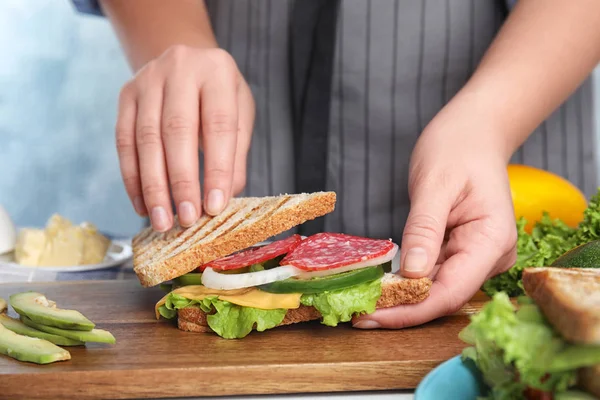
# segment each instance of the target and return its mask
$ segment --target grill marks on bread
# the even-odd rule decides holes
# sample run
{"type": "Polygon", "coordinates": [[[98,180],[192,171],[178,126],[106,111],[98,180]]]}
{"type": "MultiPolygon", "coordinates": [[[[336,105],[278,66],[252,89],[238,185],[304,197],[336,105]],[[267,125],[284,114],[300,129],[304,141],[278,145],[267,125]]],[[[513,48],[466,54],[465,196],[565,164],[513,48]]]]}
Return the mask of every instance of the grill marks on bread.
{"type": "Polygon", "coordinates": [[[203,216],[190,228],[182,228],[176,217],[174,228],[164,233],[153,232],[151,227],[146,228],[133,239],[134,261],[134,270],[143,286],[153,286],[182,275],[193,270],[200,265],[246,248],[292,228],[298,225],[331,212],[335,208],[336,197],[334,192],[320,192],[311,194],[301,194],[264,197],[233,198],[224,211],[215,217],[203,216]]]}

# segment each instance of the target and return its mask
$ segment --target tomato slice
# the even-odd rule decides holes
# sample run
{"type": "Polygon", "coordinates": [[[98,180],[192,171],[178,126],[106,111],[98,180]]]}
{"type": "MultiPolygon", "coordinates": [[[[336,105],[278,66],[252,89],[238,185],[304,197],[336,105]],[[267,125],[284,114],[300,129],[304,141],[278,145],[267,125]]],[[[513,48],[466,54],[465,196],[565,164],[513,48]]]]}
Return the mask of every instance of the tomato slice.
{"type": "Polygon", "coordinates": [[[307,271],[313,271],[333,269],[377,259],[388,255],[395,247],[393,242],[386,240],[372,239],[344,234],[334,233],[320,233],[311,236],[300,242],[295,248],[282,259],[280,265],[291,265],[297,268],[307,271]]]}
{"type": "Polygon", "coordinates": [[[302,241],[302,237],[296,234],[284,239],[273,242],[264,246],[250,249],[242,251],[208,263],[198,268],[202,272],[209,266],[214,270],[232,270],[246,267],[251,265],[268,261],[288,253],[302,241]]]}

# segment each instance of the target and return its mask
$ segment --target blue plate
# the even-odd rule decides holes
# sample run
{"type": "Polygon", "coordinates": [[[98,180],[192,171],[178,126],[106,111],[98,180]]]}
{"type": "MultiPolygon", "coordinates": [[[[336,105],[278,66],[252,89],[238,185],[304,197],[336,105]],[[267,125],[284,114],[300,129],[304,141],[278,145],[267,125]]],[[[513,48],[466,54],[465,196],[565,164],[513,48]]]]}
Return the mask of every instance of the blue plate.
{"type": "Polygon", "coordinates": [[[459,355],[444,362],[430,372],[420,383],[415,392],[415,400],[453,399],[472,400],[476,400],[478,396],[483,396],[486,392],[486,385],[484,384],[480,373],[473,362],[469,360],[463,362],[459,355]]]}

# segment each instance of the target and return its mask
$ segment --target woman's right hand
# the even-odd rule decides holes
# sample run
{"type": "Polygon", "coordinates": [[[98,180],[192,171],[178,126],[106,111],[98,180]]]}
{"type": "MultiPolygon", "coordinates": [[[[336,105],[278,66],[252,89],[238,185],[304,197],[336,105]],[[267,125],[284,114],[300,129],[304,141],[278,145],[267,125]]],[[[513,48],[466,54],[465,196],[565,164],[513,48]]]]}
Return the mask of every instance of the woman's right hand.
{"type": "Polygon", "coordinates": [[[144,66],[123,88],[120,95],[118,117],[116,127],[116,141],[122,177],[129,197],[137,213],[143,216],[148,215],[154,230],[164,232],[173,225],[171,195],[177,210],[180,224],[185,227],[192,225],[204,212],[215,216],[225,207],[229,199],[243,190],[246,180],[246,163],[254,122],[255,108],[251,90],[238,69],[234,59],[224,50],[216,48],[195,48],[184,46],[174,46],[144,66]],[[203,199],[201,195],[198,148],[203,149],[205,162],[204,168],[203,199]]]}

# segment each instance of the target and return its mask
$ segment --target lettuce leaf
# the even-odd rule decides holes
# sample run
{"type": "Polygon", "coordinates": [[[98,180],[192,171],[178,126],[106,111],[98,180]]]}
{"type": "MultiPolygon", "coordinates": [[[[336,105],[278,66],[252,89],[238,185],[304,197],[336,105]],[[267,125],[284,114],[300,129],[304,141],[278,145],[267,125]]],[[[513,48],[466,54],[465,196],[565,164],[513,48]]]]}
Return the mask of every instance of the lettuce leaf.
{"type": "Polygon", "coordinates": [[[242,338],[248,335],[255,325],[257,331],[261,332],[265,330],[273,328],[282,322],[287,312],[287,309],[280,309],[266,310],[248,307],[244,307],[233,304],[229,302],[214,299],[211,301],[216,311],[214,314],[208,315],[207,320],[209,326],[220,336],[227,339],[242,338]]]}
{"type": "Polygon", "coordinates": [[[591,197],[582,219],[576,229],[570,227],[560,220],[550,218],[549,213],[544,213],[542,218],[535,225],[530,234],[525,231],[525,226],[527,222],[524,218],[520,218],[517,222],[518,239],[517,244],[517,260],[514,266],[507,271],[492,278],[484,283],[482,290],[491,297],[498,292],[506,292],[510,297],[524,294],[521,278],[523,269],[529,267],[549,266],[561,255],[575,247],[592,241],[600,239],[600,187],[596,194],[591,197]]]}
{"type": "MultiPolygon", "coordinates": [[[[256,331],[262,331],[273,328],[283,322],[287,309],[264,310],[248,307],[241,307],[226,301],[220,300],[216,296],[208,297],[200,301],[188,299],[180,295],[171,293],[159,310],[160,315],[167,319],[175,318],[178,309],[195,306],[200,308],[208,314],[207,321],[210,328],[220,336],[227,339],[242,338],[249,334],[255,326],[256,331]]],[[[315,307],[323,317],[322,323],[329,326],[336,326],[340,323],[350,321],[354,314],[371,313],[375,311],[377,302],[381,295],[381,278],[370,282],[366,282],[349,288],[316,294],[303,294],[300,300],[301,304],[315,307]]]]}
{"type": "Polygon", "coordinates": [[[525,231],[527,221],[521,217],[517,223],[518,238],[517,243],[517,261],[511,269],[490,279],[484,283],[482,290],[491,297],[498,292],[506,292],[510,297],[524,294],[521,278],[523,269],[527,267],[539,267],[549,265],[558,257],[578,244],[575,229],[569,227],[558,219],[551,219],[548,214],[544,213],[542,219],[538,221],[530,234],[525,231]]]}
{"type": "Polygon", "coordinates": [[[579,225],[576,234],[576,241],[578,245],[586,243],[591,241],[600,239],[600,187],[595,195],[592,196],[584,213],[583,220],[579,225]]]}
{"type": "Polygon", "coordinates": [[[353,286],[349,288],[315,294],[303,294],[300,300],[301,304],[314,307],[323,315],[322,324],[334,327],[339,323],[350,321],[355,313],[360,314],[366,313],[369,314],[375,312],[376,304],[381,295],[381,278],[376,280],[353,286]]]}
{"type": "Polygon", "coordinates": [[[207,316],[207,322],[210,328],[221,337],[228,339],[233,339],[242,338],[248,335],[252,330],[254,326],[258,332],[273,328],[282,322],[287,311],[286,309],[280,309],[266,310],[248,307],[242,307],[226,301],[220,300],[215,296],[206,297],[202,300],[190,300],[180,295],[171,293],[167,298],[165,304],[158,308],[160,315],[167,319],[173,319],[176,315],[176,310],[192,306],[198,307],[206,313],[215,312],[207,316]]]}
{"type": "Polygon", "coordinates": [[[481,312],[471,318],[471,322],[459,335],[460,339],[471,346],[465,349],[461,355],[464,360],[471,359],[482,373],[485,382],[491,389],[488,399],[524,399],[524,389],[531,388],[547,392],[557,393],[564,392],[576,383],[576,373],[579,368],[600,363],[600,346],[585,346],[569,344],[559,335],[547,321],[537,306],[533,303],[522,305],[517,311],[505,293],[496,293],[490,302],[486,303],[481,312]]]}

